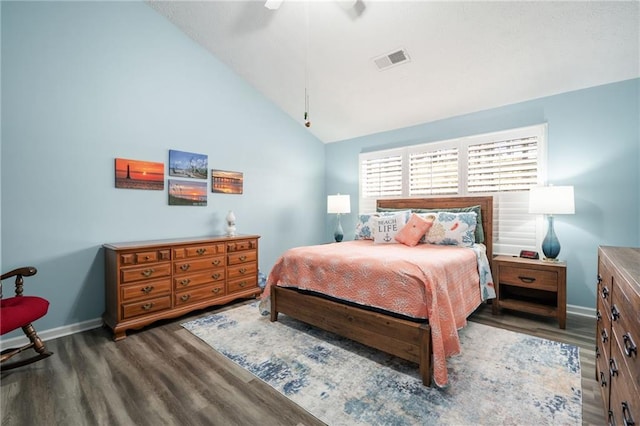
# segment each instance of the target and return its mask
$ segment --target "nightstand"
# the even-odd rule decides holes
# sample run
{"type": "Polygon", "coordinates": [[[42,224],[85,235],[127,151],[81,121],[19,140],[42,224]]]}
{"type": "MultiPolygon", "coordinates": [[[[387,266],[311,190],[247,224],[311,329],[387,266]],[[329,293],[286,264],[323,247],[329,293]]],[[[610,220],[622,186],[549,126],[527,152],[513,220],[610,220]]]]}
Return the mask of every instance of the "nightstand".
{"type": "Polygon", "coordinates": [[[557,261],[557,262],[527,259],[509,256],[496,256],[493,260],[492,270],[496,294],[496,298],[492,302],[492,310],[494,315],[499,313],[502,308],[549,317],[557,318],[560,329],[565,329],[566,325],[566,262],[557,261]]]}

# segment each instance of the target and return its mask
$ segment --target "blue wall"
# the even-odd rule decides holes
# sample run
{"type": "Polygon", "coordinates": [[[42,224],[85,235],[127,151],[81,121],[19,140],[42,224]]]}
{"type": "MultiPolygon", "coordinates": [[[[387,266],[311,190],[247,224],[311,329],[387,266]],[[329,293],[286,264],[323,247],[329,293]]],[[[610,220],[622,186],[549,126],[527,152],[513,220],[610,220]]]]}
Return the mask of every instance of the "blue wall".
{"type": "MultiPolygon", "coordinates": [[[[50,313],[38,323],[41,331],[101,317],[104,309],[104,267],[102,243],[112,242],[223,234],[227,210],[236,212],[238,232],[260,234],[260,269],[267,272],[286,248],[325,241],[323,226],[313,227],[308,223],[324,223],[326,212],[324,169],[324,145],[293,120],[143,2],[2,2],[2,36],[1,265],[4,272],[19,266],[34,265],[40,272],[28,282],[28,291],[50,299],[50,313]],[[209,167],[244,172],[244,195],[209,194],[207,207],[168,206],[166,191],[114,189],[114,157],[168,163],[169,148],[209,155],[209,167]]],[[[12,294],[11,283],[5,283],[4,296],[12,294]]]]}
{"type": "MultiPolygon", "coordinates": [[[[640,246],[640,79],[626,81],[562,94],[425,124],[334,143],[327,145],[326,153],[327,193],[352,194],[352,212],[358,212],[358,153],[398,146],[436,141],[544,123],[548,123],[548,182],[558,185],[574,185],[576,214],[555,217],[556,232],[562,244],[561,258],[568,262],[567,282],[568,304],[594,308],[596,299],[597,249],[599,245],[640,246]]],[[[345,239],[352,239],[355,226],[356,213],[342,217],[345,239]]],[[[327,222],[327,234],[334,224],[327,222]]]]}

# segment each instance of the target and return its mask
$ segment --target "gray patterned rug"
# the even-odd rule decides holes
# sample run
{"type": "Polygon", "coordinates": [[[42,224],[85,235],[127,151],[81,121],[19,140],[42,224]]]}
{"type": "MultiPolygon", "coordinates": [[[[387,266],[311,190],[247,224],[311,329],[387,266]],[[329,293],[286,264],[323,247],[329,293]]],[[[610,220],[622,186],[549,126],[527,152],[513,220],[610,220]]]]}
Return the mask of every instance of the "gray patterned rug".
{"type": "Polygon", "coordinates": [[[448,360],[449,386],[444,389],[422,387],[416,365],[309,326],[280,314],[278,322],[271,323],[268,316],[260,316],[256,302],[181,324],[213,348],[263,380],[328,425],[506,425],[581,425],[581,379],[578,347],[555,342],[471,322],[461,332],[462,354],[448,360]]]}

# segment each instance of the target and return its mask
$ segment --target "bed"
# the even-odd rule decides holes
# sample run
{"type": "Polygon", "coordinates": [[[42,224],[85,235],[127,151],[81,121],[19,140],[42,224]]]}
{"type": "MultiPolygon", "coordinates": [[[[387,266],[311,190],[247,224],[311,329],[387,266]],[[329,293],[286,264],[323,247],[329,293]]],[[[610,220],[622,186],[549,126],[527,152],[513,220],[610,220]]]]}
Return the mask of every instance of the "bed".
{"type": "MultiPolygon", "coordinates": [[[[467,248],[426,244],[409,247],[399,244],[387,244],[377,245],[372,242],[353,241],[305,247],[288,250],[278,261],[269,275],[264,297],[269,296],[270,320],[277,321],[279,312],[283,314],[417,364],[424,385],[447,386],[446,358],[460,352],[456,331],[466,325],[466,319],[489,295],[483,294],[482,287],[478,282],[466,284],[474,280],[479,281],[481,276],[476,265],[475,278],[459,278],[456,274],[443,279],[422,264],[415,266],[411,258],[429,259],[434,270],[448,262],[460,262],[458,267],[447,270],[467,270],[471,257],[480,259],[480,252],[486,254],[486,259],[492,259],[492,233],[493,197],[445,197],[377,200],[377,210],[408,210],[415,211],[425,209],[442,210],[480,206],[484,244],[475,244],[472,256],[467,248]],[[322,287],[332,287],[319,281],[327,280],[329,284],[335,281],[356,282],[366,280],[368,272],[366,262],[384,265],[380,270],[385,273],[397,273],[399,287],[405,288],[407,283],[414,282],[415,299],[422,301],[422,308],[402,303],[398,306],[363,303],[322,287]],[[295,264],[295,254],[305,262],[311,262],[311,270],[322,270],[324,275],[317,275],[316,282],[293,267],[287,272],[305,283],[292,283],[293,279],[282,279],[286,274],[285,264],[295,264]],[[448,260],[445,256],[454,255],[465,256],[464,260],[448,260]],[[375,257],[379,251],[388,261],[375,257]],[[322,254],[333,251],[333,257],[322,254]],[[347,263],[357,268],[348,270],[347,263]],[[347,278],[336,279],[340,274],[347,278]],[[458,292],[464,300],[460,302],[458,292]],[[467,290],[471,284],[474,290],[467,290]]],[[[484,284],[492,289],[493,285],[486,261],[487,280],[484,284]]],[[[365,291],[357,286],[351,294],[365,291]]],[[[387,300],[398,301],[394,295],[387,300]]]]}

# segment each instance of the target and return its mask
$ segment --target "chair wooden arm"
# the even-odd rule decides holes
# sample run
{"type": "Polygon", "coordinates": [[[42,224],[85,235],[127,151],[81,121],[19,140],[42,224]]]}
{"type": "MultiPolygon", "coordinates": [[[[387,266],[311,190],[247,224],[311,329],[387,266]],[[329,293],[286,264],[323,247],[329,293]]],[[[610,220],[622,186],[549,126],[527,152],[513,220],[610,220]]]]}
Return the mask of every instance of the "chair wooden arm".
{"type": "Polygon", "coordinates": [[[16,288],[16,296],[22,296],[23,290],[23,286],[24,282],[23,277],[28,276],[34,276],[37,272],[37,268],[30,266],[26,267],[21,267],[1,275],[0,277],[0,281],[15,276],[16,278],[15,282],[16,288]]]}

